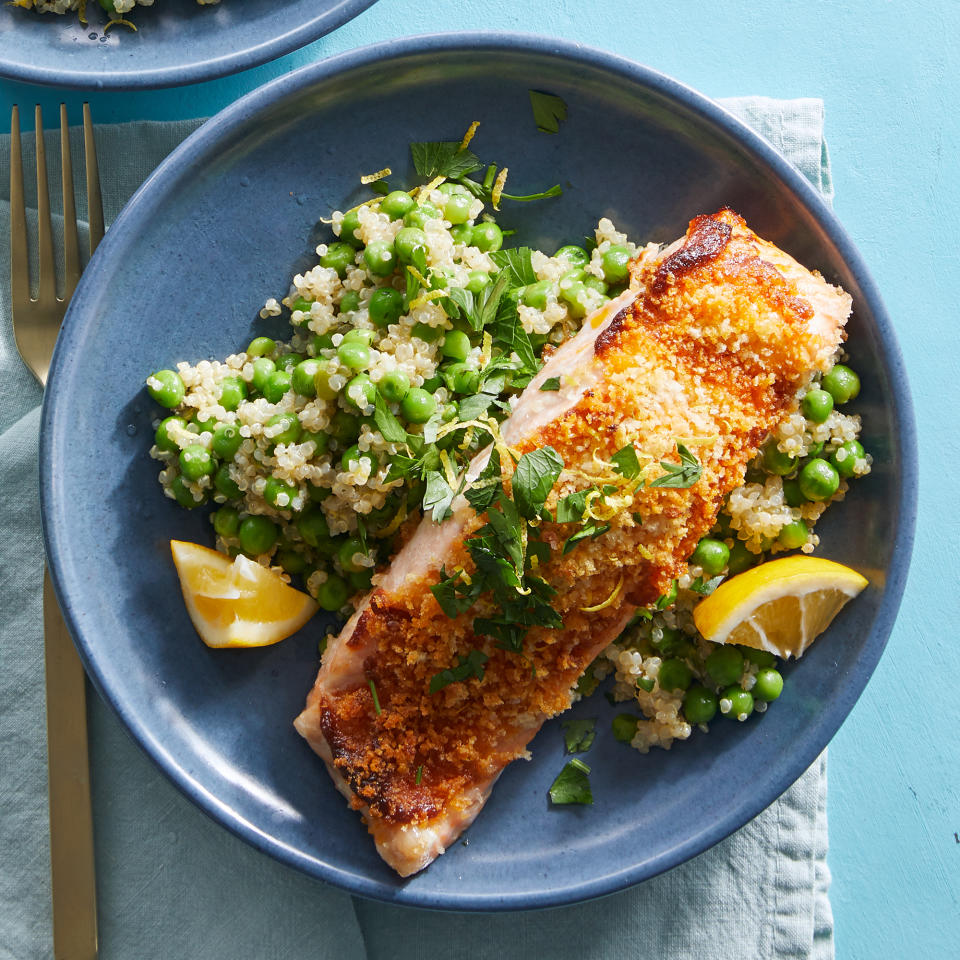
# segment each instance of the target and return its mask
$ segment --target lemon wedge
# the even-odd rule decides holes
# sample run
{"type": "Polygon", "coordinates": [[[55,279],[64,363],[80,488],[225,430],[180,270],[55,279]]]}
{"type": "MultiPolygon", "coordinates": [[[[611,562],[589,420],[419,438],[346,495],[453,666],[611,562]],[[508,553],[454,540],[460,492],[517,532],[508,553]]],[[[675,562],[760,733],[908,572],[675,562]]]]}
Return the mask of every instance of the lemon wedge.
{"type": "Polygon", "coordinates": [[[242,555],[231,559],[216,551],[194,543],[172,540],[170,546],[188,613],[203,642],[210,648],[260,647],[276,643],[294,633],[314,615],[319,608],[310,596],[289,586],[281,577],[242,555]]]}
{"type": "Polygon", "coordinates": [[[713,593],[698,604],[693,613],[695,624],[702,635],[711,642],[737,644],[770,652],[781,658],[799,657],[816,638],[824,632],[841,608],[867,586],[868,581],[853,569],[825,559],[798,555],[763,563],[722,583],[713,593]]]}

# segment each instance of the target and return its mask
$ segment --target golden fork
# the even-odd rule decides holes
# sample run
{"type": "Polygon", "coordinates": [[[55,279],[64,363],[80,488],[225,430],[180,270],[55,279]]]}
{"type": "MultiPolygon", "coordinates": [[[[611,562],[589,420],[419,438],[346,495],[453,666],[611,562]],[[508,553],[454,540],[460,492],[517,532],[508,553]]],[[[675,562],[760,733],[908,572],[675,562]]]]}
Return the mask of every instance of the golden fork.
{"type": "MultiPolygon", "coordinates": [[[[97,956],[96,890],[89,772],[84,671],[63,619],[46,569],[43,590],[47,715],[50,832],[54,960],[94,960],[97,956]]],[[[55,257],[40,106],[35,111],[39,264],[38,296],[31,299],[26,216],[18,107],[13,107],[11,126],[11,286],[14,335],[20,355],[42,385],[46,386],[52,353],[60,325],[81,273],[79,244],[66,107],[60,107],[64,242],[63,298],[57,298],[55,257]]],[[[83,116],[90,251],[91,256],[104,233],[100,185],[89,106],[84,103],[83,116]]]]}

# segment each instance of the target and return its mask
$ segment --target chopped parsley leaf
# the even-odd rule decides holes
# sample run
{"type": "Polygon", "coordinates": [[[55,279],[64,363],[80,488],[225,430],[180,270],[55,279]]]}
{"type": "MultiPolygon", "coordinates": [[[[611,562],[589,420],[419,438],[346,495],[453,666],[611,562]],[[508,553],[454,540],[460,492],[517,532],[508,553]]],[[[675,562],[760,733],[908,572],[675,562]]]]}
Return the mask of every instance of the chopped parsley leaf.
{"type": "Polygon", "coordinates": [[[439,176],[451,179],[462,177],[481,168],[482,164],[475,154],[468,150],[460,150],[460,141],[441,141],[437,142],[416,142],[409,144],[416,173],[427,181],[439,176]]]}
{"type": "Polygon", "coordinates": [[[545,379],[538,389],[541,391],[560,391],[560,377],[551,377],[545,379]]]}
{"type": "Polygon", "coordinates": [[[458,665],[435,674],[430,681],[429,692],[433,694],[453,683],[465,681],[473,676],[482,681],[485,673],[484,666],[489,658],[479,650],[474,649],[470,651],[466,657],[457,655],[458,665]]]}
{"type": "Polygon", "coordinates": [[[690,589],[699,594],[706,596],[710,595],[724,579],[724,575],[720,575],[705,581],[702,576],[698,576],[690,585],[690,589]]]}
{"type": "Polygon", "coordinates": [[[665,470],[664,474],[649,483],[649,487],[659,487],[684,489],[693,486],[702,475],[702,468],[696,457],[681,443],[677,441],[677,449],[680,459],[680,465],[661,460],[660,466],[665,470]]]}
{"type": "Polygon", "coordinates": [[[374,680],[371,677],[368,681],[368,685],[370,689],[376,714],[380,716],[382,712],[374,680]]]}
{"type": "Polygon", "coordinates": [[[559,96],[531,89],[529,95],[534,118],[537,129],[542,132],[553,134],[559,133],[559,124],[567,119],[567,105],[559,96]]]}
{"type": "Polygon", "coordinates": [[[574,757],[566,764],[554,781],[549,790],[549,796],[552,803],[556,805],[581,804],[593,804],[593,799],[588,777],[591,768],[578,758],[574,757]]]}
{"type": "Polygon", "coordinates": [[[512,482],[513,496],[518,512],[527,519],[534,519],[539,516],[552,489],[563,470],[564,462],[554,448],[547,446],[522,455],[517,465],[512,482]]]}
{"type": "Polygon", "coordinates": [[[578,753],[587,751],[593,743],[596,735],[596,718],[588,718],[584,719],[568,719],[560,722],[564,730],[565,746],[567,753],[578,753]]]}
{"type": "Polygon", "coordinates": [[[611,461],[618,472],[627,479],[634,479],[641,474],[641,467],[634,447],[632,443],[628,443],[618,451],[611,457],[611,461]]]}

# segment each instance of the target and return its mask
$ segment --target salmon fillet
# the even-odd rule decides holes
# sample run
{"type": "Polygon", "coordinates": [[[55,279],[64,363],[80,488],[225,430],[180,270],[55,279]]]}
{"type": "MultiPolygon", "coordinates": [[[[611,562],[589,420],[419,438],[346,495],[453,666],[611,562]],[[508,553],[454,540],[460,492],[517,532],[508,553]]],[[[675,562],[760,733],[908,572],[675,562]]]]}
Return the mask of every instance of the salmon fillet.
{"type": "MultiPolygon", "coordinates": [[[[325,762],[337,787],[365,820],[382,858],[404,877],[421,870],[446,849],[475,818],[505,765],[521,756],[545,720],[569,708],[575,683],[592,660],[620,633],[638,607],[651,604],[670,589],[700,539],[709,532],[728,493],[743,483],[746,467],[765,437],[797,404],[795,393],[831,363],[851,307],[850,297],[754,234],[730,209],[692,220],[685,236],[661,252],[651,245],[631,265],[631,289],[587,320],[579,333],[557,350],[523,393],[502,430],[502,440],[517,455],[551,445],[566,465],[548,501],[611,479],[610,457],[631,442],[649,478],[662,474],[659,461],[677,462],[678,441],[694,453],[703,470],[689,488],[645,486],[625,491],[605,518],[610,531],[561,555],[572,526],[543,522],[539,534],[553,549],[539,574],[558,591],[550,603],[562,618],[562,628],[530,628],[520,654],[499,648],[489,637],[474,635],[474,617],[495,614],[483,596],[473,609],[450,619],[430,591],[444,570],[475,570],[465,541],[486,521],[460,496],[443,524],[425,518],[328,649],[296,728],[325,762]],[[485,673],[430,693],[430,679],[473,651],[486,653],[485,673]],[[547,377],[560,377],[558,392],[538,389],[547,377]]],[[[476,478],[491,453],[487,449],[471,465],[470,476],[476,478]]]]}

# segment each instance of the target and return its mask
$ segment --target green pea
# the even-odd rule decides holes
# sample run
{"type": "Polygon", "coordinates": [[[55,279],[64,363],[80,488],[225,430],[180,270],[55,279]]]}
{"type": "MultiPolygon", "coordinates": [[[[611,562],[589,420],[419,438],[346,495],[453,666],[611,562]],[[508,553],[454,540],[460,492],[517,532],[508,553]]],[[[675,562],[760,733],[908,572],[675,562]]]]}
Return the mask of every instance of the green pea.
{"type": "Polygon", "coordinates": [[[691,557],[691,561],[702,568],[708,576],[716,576],[726,567],[730,556],[730,550],[723,541],[710,538],[703,538],[699,542],[691,557]]]}
{"type": "Polygon", "coordinates": [[[368,303],[368,310],[371,321],[377,326],[383,328],[397,321],[403,312],[403,296],[399,291],[389,287],[383,287],[374,291],[368,303]]]}
{"type": "Polygon", "coordinates": [[[196,432],[199,434],[206,432],[213,433],[218,423],[215,417],[200,418],[199,413],[195,413],[190,419],[189,424],[197,428],[196,432]]]}
{"type": "Polygon", "coordinates": [[[461,184],[453,182],[448,180],[444,182],[437,187],[438,191],[446,196],[455,195],[469,195],[467,189],[461,184]]]}
{"type": "Polygon", "coordinates": [[[411,329],[411,334],[428,343],[433,343],[440,339],[444,334],[443,328],[431,326],[421,322],[417,322],[411,329]]]}
{"type": "Polygon", "coordinates": [[[708,655],[705,664],[706,672],[716,685],[724,687],[738,682],[743,674],[744,666],[744,658],[742,652],[734,646],[726,646],[720,645],[708,655]]]}
{"type": "Polygon", "coordinates": [[[739,648],[745,659],[763,669],[773,667],[776,663],[776,657],[768,651],[744,646],[740,646],[739,648]]]}
{"type": "Polygon", "coordinates": [[[834,399],[830,392],[823,389],[811,389],[803,398],[801,402],[801,411],[806,419],[815,423],[823,423],[828,417],[834,408],[834,399]]]}
{"type": "Polygon", "coordinates": [[[366,591],[370,589],[373,574],[373,570],[368,567],[361,571],[350,573],[348,577],[348,582],[352,590],[357,591],[366,591]]]}
{"type": "Polygon", "coordinates": [[[459,405],[455,402],[451,402],[444,405],[442,409],[442,418],[444,423],[450,423],[457,417],[459,410],[459,405]]]}
{"type": "Polygon", "coordinates": [[[330,379],[331,375],[325,361],[318,369],[314,378],[314,389],[317,397],[324,400],[332,400],[337,396],[337,392],[330,384],[330,379]]]}
{"type": "Polygon", "coordinates": [[[405,227],[414,227],[422,229],[429,220],[439,219],[440,212],[432,203],[426,202],[414,208],[406,213],[403,218],[403,223],[405,227]]]}
{"type": "Polygon", "coordinates": [[[408,422],[418,424],[426,423],[436,410],[436,400],[432,394],[421,388],[411,388],[405,395],[400,403],[401,413],[408,422]]]}
{"type": "Polygon", "coordinates": [[[731,719],[745,720],[752,714],[754,707],[754,700],[753,695],[737,686],[732,686],[722,692],[720,696],[720,712],[731,719]],[[729,705],[724,706],[725,700],[729,705]]]}
{"type": "Polygon", "coordinates": [[[586,250],[579,246],[575,245],[565,245],[558,249],[553,257],[565,260],[576,266],[584,266],[589,262],[590,257],[586,250]]]}
{"type": "Polygon", "coordinates": [[[393,370],[384,374],[379,383],[379,388],[384,397],[389,403],[400,403],[410,389],[410,382],[408,376],[400,370],[393,370]]]}
{"type": "Polygon", "coordinates": [[[427,236],[423,230],[415,227],[403,227],[396,235],[394,239],[394,251],[402,263],[413,264],[415,255],[418,251],[426,255],[428,249],[427,236]]]}
{"type": "Polygon", "coordinates": [[[808,502],[801,491],[798,479],[783,479],[783,487],[784,499],[787,504],[792,507],[799,507],[808,502]]]}
{"type": "Polygon", "coordinates": [[[366,344],[353,340],[344,340],[337,349],[338,358],[343,365],[354,371],[359,371],[368,367],[371,359],[370,349],[366,344]]]}
{"type": "Polygon", "coordinates": [[[277,541],[279,534],[278,528],[269,518],[257,515],[247,517],[241,522],[238,533],[241,548],[246,555],[253,557],[259,556],[271,550],[277,541]]]}
{"type": "Polygon", "coordinates": [[[525,305],[542,311],[546,308],[549,294],[554,286],[550,280],[544,280],[530,284],[523,288],[521,299],[525,305]]]}
{"type": "Polygon", "coordinates": [[[691,669],[683,660],[675,658],[665,660],[661,663],[658,675],[658,684],[662,690],[671,691],[680,689],[685,690],[692,681],[693,675],[691,669]]]}
{"type": "Polygon", "coordinates": [[[346,275],[347,267],[353,264],[356,253],[352,245],[346,242],[335,242],[328,245],[327,252],[320,257],[320,265],[326,268],[334,269],[341,279],[346,275]]]}
{"type": "Polygon", "coordinates": [[[377,473],[378,465],[378,459],[372,451],[361,451],[358,445],[353,445],[344,451],[341,458],[341,469],[346,472],[353,469],[352,464],[359,463],[361,458],[367,458],[370,463],[370,475],[373,476],[377,473]]]}
{"type": "Polygon", "coordinates": [[[806,544],[809,534],[809,530],[806,524],[802,519],[798,519],[787,524],[782,527],[778,535],[777,539],[780,544],[787,549],[797,549],[806,544]]]}
{"type": "Polygon", "coordinates": [[[347,602],[350,595],[350,589],[344,579],[331,574],[326,581],[318,587],[316,598],[317,602],[322,609],[331,612],[339,611],[347,602]]]}
{"type": "Polygon", "coordinates": [[[147,380],[148,393],[159,405],[171,409],[179,405],[185,396],[185,386],[180,376],[176,371],[165,369],[154,372],[147,380]]]}
{"type": "Polygon", "coordinates": [[[289,574],[293,576],[297,576],[301,575],[306,571],[308,564],[306,558],[300,553],[294,549],[289,547],[278,551],[276,559],[284,570],[289,574]]]}
{"type": "Polygon", "coordinates": [[[247,347],[246,352],[249,357],[262,357],[274,352],[277,346],[275,341],[269,337],[261,336],[253,339],[247,347]]]}
{"type": "Polygon", "coordinates": [[[619,742],[626,743],[630,743],[636,734],[639,718],[630,714],[619,714],[612,720],[612,729],[614,738],[619,742]]]}
{"type": "Polygon", "coordinates": [[[560,297],[567,303],[569,311],[575,318],[584,318],[591,309],[595,301],[588,288],[583,281],[574,281],[564,286],[561,284],[560,297]]]}
{"type": "Polygon", "coordinates": [[[347,443],[355,440],[359,433],[360,423],[359,418],[339,409],[331,420],[328,434],[340,443],[347,443]]]}
{"type": "Polygon", "coordinates": [[[305,542],[310,546],[317,547],[320,541],[329,539],[330,531],[323,511],[319,508],[311,508],[300,516],[296,523],[297,529],[305,542]]]}
{"type": "Polygon", "coordinates": [[[608,286],[604,281],[590,273],[581,281],[586,288],[597,292],[604,295],[608,292],[608,286]]]}
{"type": "Polygon", "coordinates": [[[659,638],[652,636],[651,643],[658,652],[664,655],[673,655],[684,641],[684,635],[681,630],[667,626],[662,626],[659,638]]]}
{"type": "Polygon", "coordinates": [[[237,536],[240,524],[240,517],[237,510],[228,506],[223,506],[213,513],[213,519],[214,528],[218,535],[225,538],[232,538],[237,536]]]}
{"type": "Polygon", "coordinates": [[[837,470],[829,463],[823,459],[815,458],[807,463],[800,472],[798,479],[801,492],[810,501],[822,501],[830,499],[838,490],[840,478],[837,470]]]}
{"type": "Polygon", "coordinates": [[[762,454],[763,467],[769,474],[783,476],[791,473],[797,467],[797,458],[779,450],[775,440],[771,440],[764,446],[762,454]]]}
{"type": "Polygon", "coordinates": [[[173,426],[178,426],[182,429],[186,429],[187,423],[182,417],[176,416],[170,416],[161,421],[155,432],[154,443],[161,450],[174,453],[179,452],[179,446],[169,435],[169,429],[173,426]]]}
{"type": "Polygon", "coordinates": [[[339,308],[340,313],[346,313],[353,312],[359,309],[360,305],[360,297],[358,291],[354,290],[347,290],[343,295],[340,301],[339,308]]]}
{"type": "Polygon", "coordinates": [[[237,424],[229,423],[220,423],[215,430],[212,442],[212,448],[215,454],[222,460],[228,461],[233,459],[237,451],[242,444],[244,439],[237,424]]]}
{"type": "Polygon", "coordinates": [[[624,245],[613,245],[601,256],[601,265],[604,275],[604,279],[610,284],[618,284],[626,281],[629,274],[628,266],[630,259],[630,249],[624,245]]]}
{"type": "Polygon", "coordinates": [[[684,715],[688,723],[694,724],[709,723],[715,716],[718,706],[718,699],[715,693],[700,684],[689,687],[684,697],[683,704],[684,715]]]}
{"type": "Polygon", "coordinates": [[[302,433],[302,427],[296,413],[276,413],[268,419],[266,425],[265,435],[273,444],[292,444],[297,443],[302,433]]]}
{"type": "Polygon", "coordinates": [[[494,252],[501,248],[503,241],[503,232],[497,224],[491,221],[483,221],[474,226],[472,232],[472,244],[483,252],[494,252]]]}
{"type": "Polygon", "coordinates": [[[292,373],[293,368],[306,358],[301,354],[292,352],[281,355],[276,361],[277,369],[284,371],[288,373],[292,373]]]}
{"type": "MultiPolygon", "coordinates": [[[[444,218],[452,224],[461,224],[466,222],[470,217],[470,210],[473,204],[473,198],[468,194],[455,193],[448,196],[443,208],[444,218]]],[[[476,232],[476,227],[474,230],[474,239],[476,232]]]]}
{"type": "Polygon", "coordinates": [[[364,569],[364,565],[356,562],[355,558],[357,554],[365,555],[366,553],[363,543],[359,537],[351,536],[342,542],[338,550],[337,557],[341,567],[348,573],[358,572],[364,569]]]}
{"type": "Polygon", "coordinates": [[[363,250],[363,258],[369,272],[374,275],[382,277],[390,275],[395,269],[397,258],[393,246],[385,241],[373,241],[363,250]]]}
{"type": "Polygon", "coordinates": [[[473,227],[468,223],[461,223],[452,225],[449,232],[454,242],[466,245],[470,245],[473,238],[473,227]]]}
{"type": "Polygon", "coordinates": [[[430,281],[429,285],[431,290],[447,289],[454,283],[456,276],[454,272],[445,268],[433,268],[430,274],[430,281]]]}
{"type": "Polygon", "coordinates": [[[465,289],[472,293],[477,294],[490,284],[491,280],[489,275],[486,271],[480,270],[472,270],[468,272],[468,280],[465,289]]]}
{"type": "Polygon", "coordinates": [[[361,373],[352,378],[346,385],[344,392],[346,399],[353,405],[361,410],[373,405],[376,399],[376,386],[367,374],[361,373]]]}
{"type": "Polygon", "coordinates": [[[322,358],[322,351],[333,348],[332,336],[330,333],[321,335],[313,335],[308,346],[308,356],[315,359],[322,358]]]}
{"type": "Polygon", "coordinates": [[[308,431],[304,431],[300,439],[300,443],[312,442],[314,445],[314,456],[319,456],[326,452],[328,448],[328,438],[325,433],[308,431]]]}
{"type": "Polygon", "coordinates": [[[174,498],[179,505],[187,509],[192,509],[201,505],[205,500],[205,495],[201,495],[199,500],[195,499],[193,493],[188,486],[184,477],[178,474],[171,483],[171,490],[174,494],[174,498]]]}
{"type": "Polygon", "coordinates": [[[340,239],[348,243],[355,248],[358,249],[362,247],[363,243],[357,232],[360,225],[359,218],[359,214],[357,210],[353,210],[347,212],[344,216],[341,224],[340,239]]]}
{"type": "Polygon", "coordinates": [[[758,557],[749,551],[744,542],[738,539],[730,550],[730,556],[727,566],[729,576],[734,576],[745,571],[754,565],[758,557]]]}
{"type": "Polygon", "coordinates": [[[358,328],[356,327],[351,329],[343,335],[343,342],[349,341],[362,343],[367,346],[371,346],[376,336],[375,331],[365,328],[358,328]]]}
{"type": "Polygon", "coordinates": [[[200,444],[192,444],[184,447],[179,456],[180,471],[187,480],[196,481],[203,477],[214,473],[216,469],[216,463],[207,448],[200,444]]]}
{"type": "Polygon", "coordinates": [[[830,462],[841,477],[848,478],[854,475],[856,461],[865,458],[865,451],[862,445],[856,440],[851,440],[843,443],[830,455],[830,462]]]}
{"type": "Polygon", "coordinates": [[[821,382],[821,388],[829,393],[836,404],[843,404],[857,397],[860,391],[860,378],[852,369],[842,364],[837,364],[824,376],[821,382]]]}
{"type": "Polygon", "coordinates": [[[755,699],[767,702],[771,702],[777,699],[782,692],[784,683],[782,675],[776,669],[766,669],[758,671],[752,693],[755,699]]]}
{"type": "Polygon", "coordinates": [[[291,386],[291,375],[284,370],[277,369],[267,377],[262,393],[265,399],[272,403],[279,403],[291,386]]]}
{"type": "Polygon", "coordinates": [[[217,491],[230,500],[239,500],[242,496],[242,492],[230,473],[229,464],[223,463],[218,469],[214,476],[214,486],[217,491]]]}
{"type": "Polygon", "coordinates": [[[471,345],[470,340],[466,333],[458,330],[452,330],[447,332],[442,345],[442,355],[456,361],[464,361],[468,355],[471,349],[471,345]]]}
{"type": "Polygon", "coordinates": [[[252,383],[255,390],[263,394],[268,377],[276,370],[276,365],[274,361],[267,357],[259,357],[253,361],[253,372],[252,383]]]}
{"type": "Polygon", "coordinates": [[[291,375],[291,386],[296,393],[302,396],[312,397],[316,395],[315,377],[322,364],[316,359],[307,359],[302,361],[293,368],[291,375]]]}
{"type": "Polygon", "coordinates": [[[271,476],[266,482],[263,493],[264,499],[272,505],[280,509],[291,510],[295,509],[292,504],[299,490],[297,485],[271,476]]]}
{"type": "Polygon", "coordinates": [[[380,204],[380,211],[385,214],[392,220],[398,220],[403,218],[405,214],[414,209],[416,204],[412,196],[404,191],[397,190],[389,193],[384,197],[380,204]]]}

